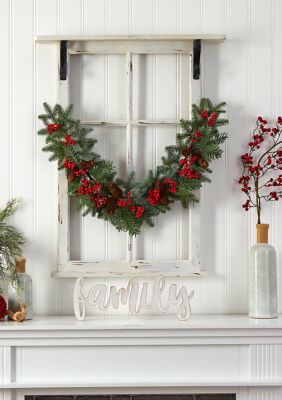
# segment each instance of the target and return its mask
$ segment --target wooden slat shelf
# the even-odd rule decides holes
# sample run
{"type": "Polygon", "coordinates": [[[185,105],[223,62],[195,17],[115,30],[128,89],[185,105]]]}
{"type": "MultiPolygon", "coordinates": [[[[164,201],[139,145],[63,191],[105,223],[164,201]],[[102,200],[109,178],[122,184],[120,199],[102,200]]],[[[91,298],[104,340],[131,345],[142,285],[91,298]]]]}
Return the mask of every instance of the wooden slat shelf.
{"type": "Polygon", "coordinates": [[[51,42],[64,40],[69,41],[109,41],[138,40],[150,41],[154,40],[159,41],[167,41],[190,40],[194,40],[198,39],[218,42],[223,41],[227,38],[225,34],[187,34],[185,35],[94,35],[90,36],[62,35],[40,35],[35,37],[35,42],[51,42]]]}
{"type": "Polygon", "coordinates": [[[130,278],[135,277],[145,278],[146,277],[155,277],[161,275],[165,277],[202,277],[206,275],[206,272],[200,269],[198,265],[186,260],[170,261],[147,261],[140,260],[131,262],[125,261],[105,261],[93,262],[69,261],[61,271],[53,272],[52,276],[62,278],[90,277],[103,278],[115,277],[119,278],[124,277],[130,278]]]}

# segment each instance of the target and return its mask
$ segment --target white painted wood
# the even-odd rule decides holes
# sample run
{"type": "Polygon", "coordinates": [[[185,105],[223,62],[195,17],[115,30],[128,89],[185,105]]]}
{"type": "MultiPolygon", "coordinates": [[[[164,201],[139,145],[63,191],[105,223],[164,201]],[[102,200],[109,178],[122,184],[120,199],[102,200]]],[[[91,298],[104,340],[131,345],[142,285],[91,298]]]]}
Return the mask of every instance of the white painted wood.
{"type": "Polygon", "coordinates": [[[194,34],[202,33],[201,19],[202,7],[202,3],[197,0],[190,0],[188,1],[184,0],[180,0],[179,4],[178,15],[178,21],[179,33],[183,34],[187,33],[194,34]]]}
{"type": "Polygon", "coordinates": [[[119,310],[123,306],[127,305],[131,316],[140,316],[144,310],[148,310],[157,309],[159,313],[165,314],[170,311],[171,306],[176,306],[176,316],[181,321],[186,321],[191,315],[191,308],[190,301],[194,295],[194,291],[188,292],[186,286],[181,286],[178,291],[176,283],[167,285],[168,295],[165,291],[166,281],[163,275],[158,275],[152,282],[146,281],[140,284],[139,278],[134,277],[130,278],[126,286],[119,288],[112,284],[108,289],[106,285],[96,284],[85,290],[84,277],[77,278],[74,288],[73,298],[74,312],[76,319],[80,321],[84,320],[86,315],[86,306],[97,307],[100,311],[107,312],[112,306],[115,310],[119,310]],[[151,282],[152,287],[152,294],[148,292],[148,287],[151,282]]]}
{"type": "Polygon", "coordinates": [[[203,31],[207,34],[213,34],[219,32],[226,33],[226,14],[227,0],[212,0],[214,1],[207,0],[203,0],[202,5],[202,17],[203,31]],[[216,8],[219,12],[213,12],[216,8]],[[213,15],[213,17],[210,16],[213,15]]]}
{"type": "MultiPolygon", "coordinates": [[[[156,125],[178,125],[180,124],[179,120],[151,120],[141,119],[137,121],[133,120],[131,122],[132,127],[133,126],[137,126],[156,125]]],[[[97,120],[93,120],[91,121],[82,121],[80,122],[84,125],[90,125],[92,126],[99,125],[108,126],[106,125],[113,126],[127,126],[129,122],[120,120],[121,121],[97,120]]]]}
{"type": "MultiPolygon", "coordinates": [[[[180,117],[180,105],[182,108],[182,113],[185,105],[187,106],[191,97],[191,85],[187,86],[186,90],[175,90],[183,81],[179,78],[184,75],[183,67],[186,66],[186,75],[191,76],[191,58],[183,59],[182,64],[179,63],[180,58],[174,58],[175,56],[160,55],[158,58],[158,71],[155,69],[156,86],[157,90],[155,99],[168,97],[170,100],[166,109],[156,106],[156,111],[155,120],[163,125],[169,125],[173,121],[176,116],[178,121],[180,117]],[[167,76],[163,68],[169,66],[176,71],[176,82],[167,76]],[[173,118],[167,121],[163,120],[166,115],[173,118]],[[179,96],[181,100],[179,104],[179,96]]],[[[67,183],[64,173],[62,172],[59,179],[59,238],[62,234],[62,238],[59,242],[59,277],[68,276],[69,270],[64,271],[67,263],[70,258],[69,217],[69,201],[66,195],[67,183]]],[[[132,100],[133,90],[133,62],[132,53],[128,51],[126,61],[127,68],[126,93],[126,119],[124,122],[126,125],[126,141],[127,147],[126,151],[127,169],[127,175],[132,169],[132,122],[135,124],[133,120],[133,104],[132,100]]],[[[169,258],[169,253],[164,253],[165,246],[164,242],[166,237],[170,234],[171,229],[176,229],[173,242],[168,250],[175,246],[176,252],[174,255],[175,259],[181,258],[181,240],[177,244],[175,240],[180,240],[180,235],[183,236],[180,226],[180,214],[178,210],[176,223],[172,214],[169,224],[164,218],[159,217],[159,230],[163,230],[163,235],[156,242],[156,252],[155,256],[159,259],[164,258],[169,258]]],[[[68,104],[68,81],[60,83],[60,97],[63,104],[68,104]]],[[[158,133],[158,147],[162,148],[170,141],[164,137],[164,129],[158,133]]],[[[132,261],[132,238],[127,237],[127,261],[132,261]]],[[[107,241],[112,252],[111,241],[111,237],[115,238],[117,234],[110,226],[110,237],[107,230],[107,241]]],[[[82,115],[85,115],[84,108],[86,104],[84,92],[88,89],[83,87],[81,94],[82,98],[82,115]]],[[[103,122],[103,124],[116,124],[115,120],[98,121],[97,123],[103,122]]],[[[82,232],[82,246],[85,246],[84,242],[87,238],[83,227],[82,232]]],[[[193,243],[199,239],[199,235],[193,235],[191,239],[193,243]]],[[[190,53],[192,48],[191,40],[186,46],[190,53]]],[[[190,254],[193,258],[192,252],[197,248],[190,245],[190,254]]],[[[120,60],[115,56],[111,56],[106,60],[120,60]]],[[[140,120],[138,124],[146,124],[147,120],[140,120]]],[[[113,111],[120,102],[120,100],[114,103],[113,111]]],[[[196,265],[199,263],[199,257],[194,257],[196,265]]],[[[84,263],[84,268],[88,269],[89,263],[84,263]]],[[[123,111],[117,109],[119,117],[123,111]]],[[[73,83],[80,76],[72,78],[73,83]]],[[[118,242],[114,239],[113,243],[116,246],[118,242]]],[[[138,42],[131,42],[138,47],[138,42]]],[[[185,276],[189,276],[189,271],[188,269],[185,276]]],[[[149,125],[154,122],[149,120],[149,125]]],[[[82,226],[84,226],[84,220],[82,220],[82,226]]],[[[160,160],[162,153],[158,157],[160,160]]],[[[118,250],[122,247],[118,245],[118,250]]],[[[116,67],[114,73],[116,76],[116,67]]],[[[83,249],[82,254],[85,257],[83,249]]],[[[169,134],[168,138],[173,135],[169,134]]],[[[74,241],[77,242],[76,236],[74,241]]],[[[181,115],[185,117],[185,113],[181,115]]],[[[195,246],[199,247],[199,243],[195,246]]],[[[104,261],[101,265],[105,265],[104,261]]],[[[120,264],[116,263],[116,267],[120,264]]]]}
{"type": "MultiPolygon", "coordinates": [[[[240,54],[240,58],[235,58],[228,68],[226,99],[227,103],[233,102],[238,106],[232,107],[228,106],[228,116],[230,123],[228,129],[229,133],[229,137],[226,149],[227,171],[227,176],[226,185],[227,193],[232,193],[234,189],[234,177],[238,175],[238,152],[234,152],[234,147],[244,149],[246,142],[246,133],[249,129],[249,90],[248,79],[249,63],[250,47],[246,39],[249,37],[249,7],[248,2],[243,1],[231,0],[228,6],[228,12],[230,16],[228,19],[228,34],[231,38],[231,41],[227,43],[227,57],[229,60],[232,54],[236,53],[240,54]],[[240,108],[240,104],[245,104],[246,111],[241,110],[239,118],[238,116],[238,108],[240,108]],[[236,90],[239,84],[242,90],[236,90]],[[234,77],[230,81],[230,76],[234,77]]],[[[248,267],[247,263],[248,253],[251,244],[249,239],[248,230],[248,216],[242,212],[239,202],[243,203],[243,195],[229,196],[227,201],[226,228],[227,237],[226,248],[226,270],[227,312],[232,313],[240,313],[247,312],[248,294],[247,286],[248,278],[248,267]],[[238,286],[241,286],[239,299],[236,295],[238,286]]]]}
{"type": "MultiPolygon", "coordinates": [[[[65,170],[59,171],[58,184],[58,247],[58,269],[62,270],[70,258],[70,229],[69,225],[70,211],[70,202],[68,194],[68,182],[66,176],[65,170]]],[[[69,83],[68,79],[65,81],[59,81],[59,103],[65,108],[69,103],[69,83]]]]}
{"type": "MultiPolygon", "coordinates": [[[[280,14],[282,10],[280,2],[275,1],[273,4],[273,15],[272,19],[273,29],[273,55],[274,59],[273,70],[273,79],[272,81],[274,86],[273,99],[273,111],[274,115],[280,114],[282,107],[282,99],[281,92],[279,88],[281,85],[281,77],[279,72],[282,64],[282,55],[280,43],[282,39],[282,28],[278,20],[278,14],[280,14]]],[[[274,222],[273,243],[277,251],[278,265],[281,265],[282,259],[282,250],[279,239],[282,233],[282,229],[281,224],[277,221],[281,221],[282,215],[282,208],[280,204],[275,205],[274,218],[274,222]]],[[[280,268],[279,269],[278,274],[278,279],[279,293],[282,293],[282,282],[280,268]]],[[[281,310],[282,302],[282,297],[280,294],[279,301],[279,307],[281,310]]]]}
{"type": "Polygon", "coordinates": [[[59,0],[58,4],[59,12],[60,23],[59,27],[60,27],[59,35],[66,35],[70,34],[77,35],[81,35],[83,27],[83,14],[82,7],[83,3],[79,0],[59,0]]]}
{"type": "Polygon", "coordinates": [[[84,16],[83,14],[84,21],[83,25],[84,29],[84,35],[93,35],[98,34],[105,33],[106,29],[106,23],[105,25],[106,16],[106,12],[107,2],[103,0],[84,0],[84,16]]]}
{"type": "Polygon", "coordinates": [[[116,261],[83,262],[85,261],[71,261],[66,264],[64,269],[61,271],[53,273],[53,276],[58,277],[92,277],[101,278],[120,277],[129,278],[133,276],[141,277],[155,277],[161,274],[167,277],[175,277],[173,278],[182,277],[205,276],[205,271],[200,271],[200,264],[195,264],[189,261],[185,260],[156,261],[152,260],[136,260],[131,262],[115,260],[116,261]]]}
{"type": "Polygon", "coordinates": [[[37,0],[35,4],[36,6],[36,35],[47,35],[55,32],[59,35],[58,28],[58,0],[49,0],[47,3],[46,0],[37,0]]]}
{"type": "MultiPolygon", "coordinates": [[[[251,66],[256,65],[259,61],[262,45],[265,53],[265,58],[259,63],[259,68],[254,70],[250,79],[250,110],[252,115],[254,116],[250,122],[253,126],[263,106],[264,117],[270,120],[274,119],[273,110],[273,94],[274,88],[272,75],[274,66],[273,49],[274,44],[273,39],[273,34],[272,30],[268,30],[266,35],[262,38],[259,37],[258,27],[259,25],[264,26],[264,30],[269,24],[270,26],[273,16],[273,2],[270,7],[266,5],[264,1],[259,0],[253,9],[254,4],[251,0],[251,6],[253,11],[251,17],[250,41],[252,46],[252,50],[250,54],[250,60],[251,66]],[[264,99],[267,103],[263,105],[261,99],[257,97],[260,90],[264,90],[264,99]],[[265,76],[264,82],[259,82],[262,71],[265,76]],[[265,62],[268,58],[269,62],[265,62]]],[[[274,203],[269,203],[264,205],[262,219],[262,221],[267,221],[272,226],[274,222],[274,203]]],[[[252,241],[254,244],[256,235],[255,225],[257,221],[255,213],[253,213],[252,228],[252,241]]],[[[273,238],[272,236],[273,232],[272,228],[268,239],[272,243],[273,238]]]]}
{"type": "Polygon", "coordinates": [[[135,54],[153,54],[157,53],[166,54],[189,54],[191,47],[190,40],[170,40],[166,41],[166,39],[160,40],[161,39],[155,40],[153,35],[149,41],[149,39],[123,40],[118,40],[120,41],[112,40],[109,36],[108,40],[84,41],[70,42],[69,52],[73,55],[90,54],[102,54],[106,53],[117,54],[125,54],[129,51],[135,54]]]}
{"type": "MultiPolygon", "coordinates": [[[[33,59],[34,51],[34,46],[32,40],[34,35],[33,18],[33,4],[31,0],[24,2],[16,3],[13,8],[13,29],[11,47],[12,45],[11,76],[12,81],[11,90],[11,102],[13,122],[10,128],[12,141],[11,146],[11,164],[12,162],[11,190],[10,195],[24,199],[23,205],[19,208],[15,222],[16,226],[21,227],[27,237],[32,240],[34,236],[34,214],[32,205],[34,201],[34,181],[35,177],[33,173],[29,174],[29,179],[26,179],[26,171],[33,171],[34,157],[33,147],[34,137],[33,133],[34,129],[34,119],[29,117],[33,115],[34,107],[33,99],[34,91],[29,89],[34,87],[34,63],[33,59]],[[22,22],[22,14],[27,11],[27,17],[22,22]],[[22,73],[25,77],[24,81],[21,77],[22,73]],[[24,57],[26,63],[21,63],[24,57]],[[30,223],[26,224],[27,219],[30,223]],[[29,157],[25,156],[30,153],[29,157]]],[[[27,267],[30,272],[33,267],[32,262],[27,267]]],[[[31,253],[27,249],[27,257],[31,253]]]]}
{"type": "MultiPolygon", "coordinates": [[[[28,246],[30,254],[26,254],[27,258],[27,264],[32,264],[33,267],[31,273],[33,281],[33,307],[34,313],[41,314],[47,313],[57,314],[59,307],[59,283],[50,278],[51,271],[57,270],[58,225],[57,213],[58,207],[58,173],[55,163],[50,163],[48,159],[41,149],[44,144],[44,139],[35,133],[43,126],[36,116],[44,112],[42,105],[45,101],[51,104],[55,104],[58,100],[58,92],[57,88],[58,76],[58,51],[57,46],[46,44],[36,44],[34,50],[34,91],[33,95],[34,109],[31,113],[32,118],[34,122],[33,135],[34,148],[29,148],[29,152],[25,157],[34,157],[32,170],[28,174],[34,174],[34,202],[33,206],[34,218],[34,237],[30,242],[28,246]]],[[[38,21],[42,18],[42,13],[46,19],[51,21],[48,32],[45,24],[46,33],[51,33],[56,28],[53,21],[58,22],[56,11],[51,5],[48,12],[41,2],[35,10],[38,14],[38,21]]],[[[25,225],[30,225],[30,221],[26,218],[25,225]]]]}
{"type": "MultiPolygon", "coordinates": [[[[62,394],[66,394],[66,389],[69,389],[67,394],[77,394],[78,389],[80,394],[93,394],[93,392],[100,394],[101,391],[107,390],[107,394],[111,393],[116,395],[117,393],[125,394],[124,392],[131,394],[133,389],[138,389],[133,392],[140,395],[140,391],[147,394],[152,394],[152,389],[155,394],[169,394],[172,389],[174,394],[179,393],[180,388],[182,394],[207,393],[237,394],[241,388],[245,388],[246,392],[249,390],[258,397],[265,394],[270,396],[281,391],[282,381],[278,380],[271,382],[267,381],[263,382],[247,381],[208,381],[204,382],[196,380],[188,383],[180,381],[175,384],[170,381],[164,383],[158,381],[152,384],[150,381],[146,382],[142,382],[142,389],[140,389],[141,382],[121,382],[112,381],[108,383],[108,381],[103,381],[96,383],[91,382],[80,383],[76,382],[58,383],[51,383],[47,382],[37,383],[16,383],[4,384],[0,386],[3,389],[29,389],[28,394],[30,394],[30,389],[37,389],[37,391],[33,390],[38,396],[38,389],[48,389],[47,394],[54,393],[54,395],[62,394]],[[85,388],[92,388],[86,393],[81,390],[85,388]]],[[[262,400],[272,400],[271,397],[263,397],[262,400]]],[[[248,396],[243,399],[249,400],[248,396]]],[[[254,397],[255,400],[258,398],[254,397]]]]}
{"type": "MultiPolygon", "coordinates": [[[[132,52],[128,50],[126,57],[126,117],[127,121],[126,128],[126,154],[127,172],[127,176],[133,171],[132,162],[133,155],[132,150],[132,126],[131,126],[133,106],[132,92],[133,74],[133,65],[132,52]]],[[[127,261],[131,262],[133,251],[133,240],[132,236],[127,233],[127,261]]]]}
{"type": "Polygon", "coordinates": [[[138,320],[94,318],[79,322],[72,317],[37,317],[33,320],[16,325],[4,320],[0,325],[0,344],[3,350],[0,354],[0,365],[5,365],[6,379],[0,383],[1,391],[14,389],[15,396],[32,395],[36,390],[38,394],[75,394],[98,393],[119,393],[119,389],[126,393],[148,393],[152,390],[156,393],[236,393],[239,400],[249,400],[244,395],[248,391],[255,396],[265,395],[267,400],[271,399],[273,394],[281,392],[282,385],[281,374],[281,363],[277,363],[282,347],[282,319],[256,321],[244,316],[205,316],[193,317],[187,322],[176,321],[170,317],[139,319],[138,320]],[[44,359],[44,368],[38,368],[38,361],[44,359]],[[171,362],[175,366],[171,370],[171,362]]]}
{"type": "Polygon", "coordinates": [[[132,28],[132,33],[136,35],[141,34],[151,34],[154,30],[154,17],[155,3],[150,0],[132,0],[131,4],[132,18],[131,24],[132,28]]]}
{"type": "Polygon", "coordinates": [[[156,31],[159,35],[161,33],[165,34],[169,33],[173,33],[178,30],[177,29],[177,11],[178,11],[174,0],[156,0],[156,31]]]}
{"type": "MultiPolygon", "coordinates": [[[[229,338],[228,344],[258,344],[256,338],[262,339],[261,344],[282,344],[282,318],[281,314],[277,319],[257,320],[250,318],[246,315],[194,315],[187,322],[175,321],[175,317],[163,316],[157,319],[153,316],[148,316],[142,320],[134,318],[130,321],[120,316],[111,318],[97,317],[87,317],[83,323],[78,323],[74,316],[36,316],[31,320],[27,320],[20,324],[15,324],[7,320],[1,321],[0,328],[0,346],[9,346],[14,339],[22,340],[22,346],[29,344],[26,339],[42,339],[54,338],[54,334],[58,339],[75,338],[84,338],[103,339],[103,345],[107,342],[109,337],[116,339],[120,345],[119,339],[125,338],[129,339],[150,338],[150,344],[154,345],[154,338],[168,340],[168,344],[180,344],[182,339],[188,339],[183,344],[189,344],[188,340],[199,338],[198,344],[215,344],[214,339],[219,344],[229,338]]],[[[53,346],[61,345],[62,343],[53,342],[53,346]]],[[[280,346],[277,354],[282,354],[280,346]]],[[[39,345],[36,341],[32,344],[39,345]]],[[[190,344],[196,344],[192,340],[190,344]]],[[[138,345],[144,345],[141,341],[138,345]]],[[[279,368],[282,364],[278,362],[279,368]]],[[[65,346],[69,346],[66,341],[65,346]]]]}
{"type": "MultiPolygon", "coordinates": [[[[197,39],[207,40],[211,41],[220,42],[226,39],[226,34],[203,34],[199,33],[195,34],[185,34],[187,35],[179,34],[171,34],[137,35],[122,35],[118,34],[100,35],[94,35],[90,36],[86,35],[70,35],[61,33],[60,35],[38,35],[34,38],[37,42],[48,41],[55,41],[66,40],[71,42],[86,41],[107,41],[111,40],[118,41],[137,41],[141,40],[146,41],[156,40],[161,41],[174,41],[185,40],[189,41],[197,39]]],[[[220,31],[218,28],[216,32],[220,31]]]]}
{"type": "MultiPolygon", "coordinates": [[[[217,297],[214,301],[212,307],[216,313],[226,313],[226,300],[227,296],[226,287],[226,282],[222,282],[226,277],[226,250],[227,246],[226,233],[226,209],[227,205],[226,186],[227,173],[226,164],[226,142],[223,146],[224,153],[221,159],[211,163],[211,168],[213,172],[211,176],[212,184],[208,185],[204,185],[201,191],[201,201],[202,235],[203,257],[201,261],[206,268],[213,274],[209,282],[202,282],[204,295],[203,304],[204,309],[209,312],[211,304],[208,299],[216,289],[217,297]],[[216,237],[216,241],[212,240],[216,237]]],[[[217,102],[226,100],[226,47],[227,41],[222,44],[222,49],[219,49],[216,45],[204,43],[203,54],[205,65],[202,71],[202,90],[206,97],[210,98],[213,102],[217,102]]],[[[209,30],[215,29],[216,24],[208,17],[203,19],[204,29],[209,30]]],[[[235,181],[238,177],[233,177],[234,196],[236,197],[237,187],[235,181]]],[[[220,9],[218,19],[222,14],[222,9],[220,9]]],[[[223,0],[219,7],[224,7],[223,0]]]]}
{"type": "Polygon", "coordinates": [[[6,165],[6,174],[0,174],[1,196],[1,208],[12,195],[12,134],[11,136],[12,128],[11,124],[12,122],[12,94],[11,90],[12,74],[12,55],[11,51],[12,35],[11,3],[7,0],[2,2],[1,6],[0,21],[0,33],[3,40],[3,59],[0,65],[0,84],[2,88],[4,96],[0,96],[0,106],[3,114],[1,121],[3,131],[10,133],[1,136],[0,157],[4,165],[6,165]]]}
{"type": "Polygon", "coordinates": [[[108,34],[122,34],[126,35],[130,33],[131,29],[131,2],[128,2],[128,0],[119,0],[119,2],[112,0],[107,0],[107,18],[108,34]]]}

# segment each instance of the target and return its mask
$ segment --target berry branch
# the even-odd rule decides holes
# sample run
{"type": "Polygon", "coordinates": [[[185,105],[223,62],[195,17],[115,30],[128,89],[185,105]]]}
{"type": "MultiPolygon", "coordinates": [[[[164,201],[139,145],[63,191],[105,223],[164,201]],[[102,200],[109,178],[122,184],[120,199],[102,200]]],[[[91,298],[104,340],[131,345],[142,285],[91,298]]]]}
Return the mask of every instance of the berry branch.
{"type": "Polygon", "coordinates": [[[265,119],[258,117],[255,128],[252,135],[252,140],[248,143],[249,151],[241,156],[241,160],[243,165],[243,172],[238,182],[242,185],[241,189],[247,197],[246,202],[241,206],[247,211],[251,208],[256,208],[258,224],[261,224],[262,200],[269,201],[278,201],[282,196],[282,189],[280,190],[282,183],[282,142],[281,138],[282,130],[282,118],[279,116],[274,127],[270,127],[265,119]]]}

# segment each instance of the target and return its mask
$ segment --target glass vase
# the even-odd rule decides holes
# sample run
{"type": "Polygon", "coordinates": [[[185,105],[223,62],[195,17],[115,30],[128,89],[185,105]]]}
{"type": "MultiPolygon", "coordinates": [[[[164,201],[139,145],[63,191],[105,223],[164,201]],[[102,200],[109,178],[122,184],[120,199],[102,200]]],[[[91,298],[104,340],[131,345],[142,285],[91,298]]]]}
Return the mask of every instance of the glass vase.
{"type": "Polygon", "coordinates": [[[268,244],[268,234],[269,224],[257,224],[257,244],[251,247],[249,258],[249,316],[252,318],[277,318],[278,316],[277,281],[277,269],[276,252],[273,246],[268,244]]]}

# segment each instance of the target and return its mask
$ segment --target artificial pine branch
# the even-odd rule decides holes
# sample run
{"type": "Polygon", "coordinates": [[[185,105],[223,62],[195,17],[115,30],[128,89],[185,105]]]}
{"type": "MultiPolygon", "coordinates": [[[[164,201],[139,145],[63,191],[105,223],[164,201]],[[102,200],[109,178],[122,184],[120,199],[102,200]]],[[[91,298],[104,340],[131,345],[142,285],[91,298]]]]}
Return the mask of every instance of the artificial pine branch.
{"type": "Polygon", "coordinates": [[[19,201],[18,199],[13,199],[6,204],[5,208],[0,211],[0,280],[7,280],[11,282],[14,286],[18,286],[19,282],[16,270],[15,262],[15,258],[22,256],[22,247],[26,241],[24,237],[17,229],[12,226],[7,224],[7,219],[12,216],[15,212],[19,201]]]}

